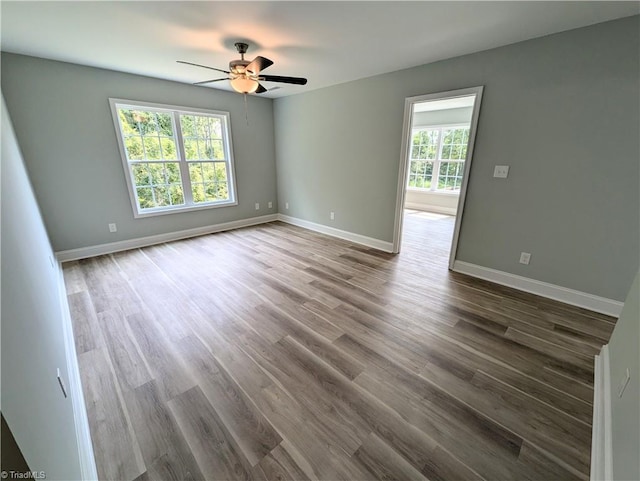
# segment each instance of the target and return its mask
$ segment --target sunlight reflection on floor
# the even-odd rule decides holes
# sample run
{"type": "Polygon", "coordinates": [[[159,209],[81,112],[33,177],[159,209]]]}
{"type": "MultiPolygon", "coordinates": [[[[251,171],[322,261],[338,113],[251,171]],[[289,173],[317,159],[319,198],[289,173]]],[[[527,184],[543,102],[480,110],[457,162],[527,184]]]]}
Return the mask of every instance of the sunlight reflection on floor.
{"type": "Polygon", "coordinates": [[[405,209],[404,211],[405,215],[412,215],[412,216],[436,220],[444,219],[453,217],[449,215],[430,212],[416,210],[410,209],[405,209]]]}

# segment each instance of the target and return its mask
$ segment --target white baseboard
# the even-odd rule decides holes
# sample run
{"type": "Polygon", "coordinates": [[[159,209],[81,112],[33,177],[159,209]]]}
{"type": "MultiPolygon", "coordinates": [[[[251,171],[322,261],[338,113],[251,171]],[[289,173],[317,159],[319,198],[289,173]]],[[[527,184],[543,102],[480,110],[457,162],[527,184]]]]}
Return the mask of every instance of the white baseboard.
{"type": "Polygon", "coordinates": [[[612,424],[609,357],[608,345],[604,345],[599,355],[595,356],[594,398],[593,411],[591,464],[590,481],[609,481],[613,480],[612,465],[612,424]]]}
{"type": "Polygon", "coordinates": [[[354,233],[330,227],[320,224],[282,214],[278,214],[278,220],[287,223],[338,238],[369,247],[377,249],[382,251],[391,253],[393,250],[393,245],[392,243],[354,233]]]}
{"type": "Polygon", "coordinates": [[[137,238],[75,249],[60,251],[56,252],[56,257],[60,262],[64,262],[102,255],[167,242],[218,232],[276,221],[278,217],[277,213],[263,216],[244,219],[201,227],[137,238]]]}
{"type": "Polygon", "coordinates": [[[64,282],[62,267],[58,261],[59,277],[59,287],[60,305],[62,312],[63,330],[69,389],[69,394],[71,399],[80,465],[82,479],[89,481],[98,481],[98,477],[87,414],[80,376],[73,330],[64,282]]]}
{"type": "Polygon", "coordinates": [[[406,209],[410,209],[428,212],[430,212],[455,216],[457,213],[457,208],[451,208],[439,206],[435,206],[431,205],[427,206],[421,203],[405,202],[404,206],[406,209]]]}
{"type": "Polygon", "coordinates": [[[558,301],[615,317],[619,317],[624,303],[575,290],[528,278],[461,261],[456,260],[453,267],[453,271],[479,278],[527,292],[558,301]]]}

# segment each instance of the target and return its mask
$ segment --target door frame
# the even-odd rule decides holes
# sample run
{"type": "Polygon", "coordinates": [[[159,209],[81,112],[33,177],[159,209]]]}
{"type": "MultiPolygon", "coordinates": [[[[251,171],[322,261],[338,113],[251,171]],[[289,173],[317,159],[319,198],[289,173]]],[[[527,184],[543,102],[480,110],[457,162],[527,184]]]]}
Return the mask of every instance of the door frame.
{"type": "Polygon", "coordinates": [[[452,269],[456,256],[460,230],[464,208],[474,148],[480,108],[484,86],[473,87],[410,97],[405,99],[401,153],[399,169],[394,226],[393,246],[392,253],[399,253],[401,244],[404,206],[405,202],[409,169],[409,151],[411,143],[411,132],[414,109],[415,104],[427,101],[451,99],[466,96],[475,95],[475,99],[472,114],[467,152],[461,185],[454,229],[449,259],[449,269],[452,269]]]}

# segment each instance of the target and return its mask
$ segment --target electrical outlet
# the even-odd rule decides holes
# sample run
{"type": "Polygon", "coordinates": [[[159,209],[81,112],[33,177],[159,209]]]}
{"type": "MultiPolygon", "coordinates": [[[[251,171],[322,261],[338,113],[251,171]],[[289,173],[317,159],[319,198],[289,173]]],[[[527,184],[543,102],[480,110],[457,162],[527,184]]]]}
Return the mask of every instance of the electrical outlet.
{"type": "Polygon", "coordinates": [[[288,210],[289,208],[289,203],[287,202],[285,202],[285,209],[288,210]]]}
{"type": "Polygon", "coordinates": [[[522,252],[521,253],[519,262],[522,264],[528,265],[530,263],[531,255],[530,253],[522,252]]]}
{"type": "Polygon", "coordinates": [[[268,207],[269,209],[273,208],[273,202],[269,201],[268,203],[268,207]]]}
{"type": "Polygon", "coordinates": [[[110,223],[108,224],[109,232],[113,233],[117,232],[117,227],[115,223],[110,223]]]}
{"type": "Polygon", "coordinates": [[[333,212],[330,212],[330,220],[335,220],[335,212],[331,211],[333,212]]]}
{"type": "Polygon", "coordinates": [[[496,178],[508,178],[509,166],[501,165],[496,165],[494,169],[494,172],[493,177],[496,178]]]}
{"type": "Polygon", "coordinates": [[[255,210],[259,210],[260,208],[260,204],[256,202],[255,205],[255,210]]]}

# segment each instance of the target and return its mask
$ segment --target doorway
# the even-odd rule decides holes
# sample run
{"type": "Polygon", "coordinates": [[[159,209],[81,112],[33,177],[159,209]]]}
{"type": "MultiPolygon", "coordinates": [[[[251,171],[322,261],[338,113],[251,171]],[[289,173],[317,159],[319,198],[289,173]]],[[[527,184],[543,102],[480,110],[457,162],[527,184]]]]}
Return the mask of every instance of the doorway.
{"type": "MultiPolygon", "coordinates": [[[[406,98],[405,111],[394,229],[393,252],[400,253],[405,215],[413,215],[428,219],[446,218],[448,223],[452,225],[447,267],[452,268],[456,253],[471,164],[483,87],[470,88],[406,98]]],[[[411,218],[413,226],[416,218],[411,218]]]]}

